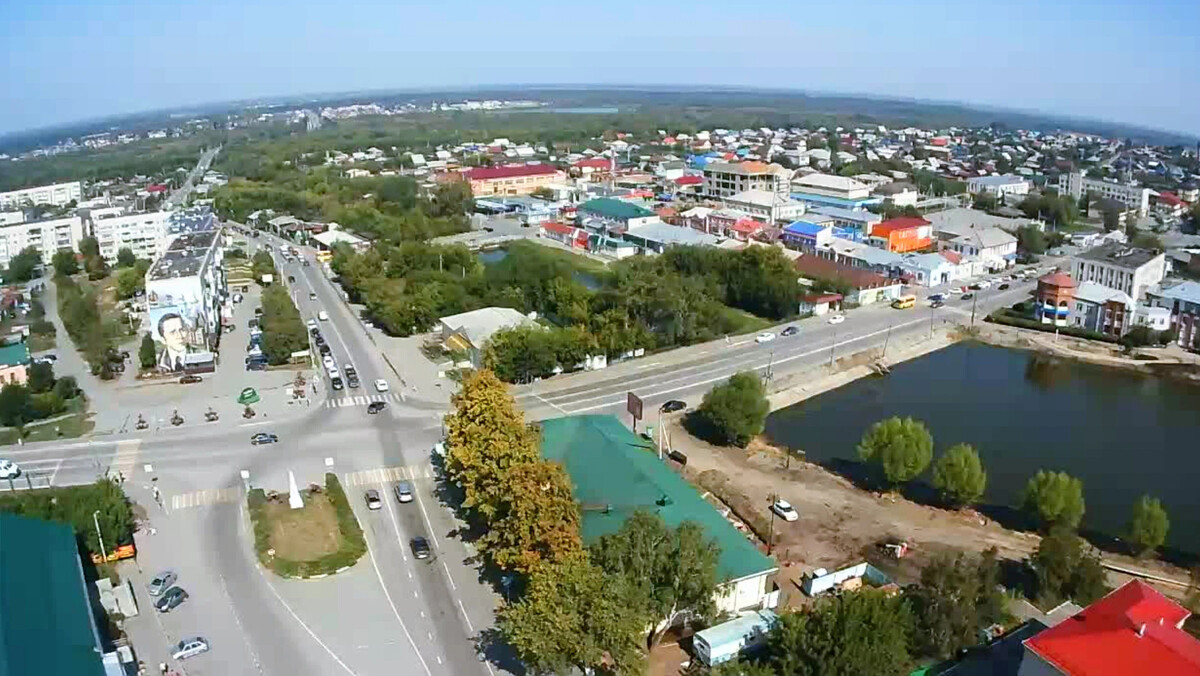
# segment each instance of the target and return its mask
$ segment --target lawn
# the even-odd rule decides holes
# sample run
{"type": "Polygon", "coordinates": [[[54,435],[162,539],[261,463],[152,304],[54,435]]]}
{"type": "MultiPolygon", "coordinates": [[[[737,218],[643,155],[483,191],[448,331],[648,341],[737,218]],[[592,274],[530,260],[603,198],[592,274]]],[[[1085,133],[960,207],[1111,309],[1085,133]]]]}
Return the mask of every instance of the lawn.
{"type": "Polygon", "coordinates": [[[734,327],[730,333],[733,335],[740,335],[757,332],[761,331],[775,324],[776,322],[756,316],[750,313],[738,309],[725,306],[723,309],[724,316],[732,322],[734,327]]]}
{"type": "Polygon", "coordinates": [[[324,494],[311,494],[306,496],[304,508],[294,510],[285,502],[268,502],[265,506],[265,514],[271,525],[270,536],[270,547],[275,550],[275,556],[294,561],[314,561],[338,551],[341,541],[336,511],[324,494]]]}
{"type": "MultiPolygon", "coordinates": [[[[94,429],[95,425],[87,411],[87,399],[82,395],[66,401],[68,416],[52,422],[40,424],[36,421],[25,427],[24,442],[52,441],[57,439],[76,438],[86,435],[94,429]]],[[[17,429],[13,428],[0,429],[0,445],[16,444],[19,436],[17,429]]]]}
{"type": "Polygon", "coordinates": [[[50,350],[55,348],[56,344],[56,337],[52,335],[31,334],[26,342],[30,351],[34,353],[50,350]]]}

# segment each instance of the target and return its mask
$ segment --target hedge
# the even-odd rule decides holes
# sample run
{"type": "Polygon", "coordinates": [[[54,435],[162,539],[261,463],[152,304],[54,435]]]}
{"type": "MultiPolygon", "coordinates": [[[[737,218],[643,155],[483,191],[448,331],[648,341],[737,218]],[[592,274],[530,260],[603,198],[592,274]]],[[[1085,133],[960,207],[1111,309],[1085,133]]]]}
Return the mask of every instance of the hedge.
{"type": "Polygon", "coordinates": [[[1026,316],[1016,314],[1012,309],[1001,309],[993,312],[986,317],[986,321],[1014,327],[1031,329],[1049,333],[1056,333],[1091,340],[1116,344],[1118,339],[1093,331],[1071,326],[1058,327],[1048,324],[1044,324],[1026,316]]]}
{"type": "Polygon", "coordinates": [[[356,563],[366,551],[366,543],[360,526],[345,494],[335,474],[328,472],[325,476],[325,495],[334,507],[341,537],[341,546],[337,551],[312,561],[293,561],[270,554],[270,522],[265,516],[266,496],[263,489],[252,489],[248,495],[248,506],[254,530],[255,550],[260,563],[280,576],[295,578],[309,578],[314,576],[331,574],[356,563]]]}

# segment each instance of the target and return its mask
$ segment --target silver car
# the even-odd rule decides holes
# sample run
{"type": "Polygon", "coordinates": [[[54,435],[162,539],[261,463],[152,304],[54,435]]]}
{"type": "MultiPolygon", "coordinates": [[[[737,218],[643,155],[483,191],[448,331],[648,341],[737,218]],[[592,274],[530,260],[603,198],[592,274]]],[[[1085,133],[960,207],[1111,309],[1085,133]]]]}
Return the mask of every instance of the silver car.
{"type": "Polygon", "coordinates": [[[174,585],[178,578],[177,574],[173,571],[167,570],[159,573],[153,578],[148,586],[148,593],[152,596],[158,596],[174,585]]]}
{"type": "Polygon", "coordinates": [[[198,636],[182,640],[173,647],[172,652],[172,658],[178,660],[184,660],[206,652],[211,648],[206,639],[198,636]]]}
{"type": "Polygon", "coordinates": [[[412,485],[404,480],[396,484],[394,489],[395,495],[399,503],[405,503],[413,501],[413,494],[412,485]]]}

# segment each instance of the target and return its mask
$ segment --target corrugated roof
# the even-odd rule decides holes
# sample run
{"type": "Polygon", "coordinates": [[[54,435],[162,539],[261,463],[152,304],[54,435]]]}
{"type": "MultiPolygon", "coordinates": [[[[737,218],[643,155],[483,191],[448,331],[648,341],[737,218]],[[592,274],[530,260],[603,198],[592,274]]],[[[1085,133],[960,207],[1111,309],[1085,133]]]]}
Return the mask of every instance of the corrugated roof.
{"type": "Polygon", "coordinates": [[[30,361],[30,353],[26,343],[21,342],[8,345],[0,346],[0,365],[9,366],[14,366],[22,364],[28,364],[30,361]]]}
{"type": "Polygon", "coordinates": [[[611,198],[595,198],[579,205],[579,210],[588,213],[594,214],[600,217],[624,221],[635,218],[640,218],[654,216],[654,212],[640,206],[620,200],[611,198]]]}
{"type": "Polygon", "coordinates": [[[76,539],[71,527],[64,524],[0,513],[0,676],[103,676],[104,672],[76,539]]]}
{"type": "Polygon", "coordinates": [[[533,164],[531,165],[514,165],[494,167],[477,167],[464,172],[468,180],[481,180],[553,174],[560,171],[552,165],[542,164],[533,164]]]}
{"type": "Polygon", "coordinates": [[[563,464],[572,480],[575,497],[582,507],[582,535],[585,543],[593,542],[603,535],[616,532],[634,511],[641,509],[656,513],[672,528],[688,520],[695,522],[720,546],[718,573],[723,581],[732,581],[775,570],[778,565],[762,553],[697,493],[694,488],[657,458],[651,445],[623,426],[616,417],[608,415],[584,415],[550,419],[541,422],[543,434],[542,456],[563,464]]]}

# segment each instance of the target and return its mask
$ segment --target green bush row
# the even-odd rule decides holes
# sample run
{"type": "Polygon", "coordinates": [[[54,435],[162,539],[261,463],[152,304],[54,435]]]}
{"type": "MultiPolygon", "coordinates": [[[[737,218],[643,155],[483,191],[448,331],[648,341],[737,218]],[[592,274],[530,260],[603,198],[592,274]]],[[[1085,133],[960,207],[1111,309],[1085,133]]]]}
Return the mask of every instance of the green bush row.
{"type": "Polygon", "coordinates": [[[366,551],[365,539],[347,498],[335,474],[327,473],[325,479],[325,494],[335,509],[342,543],[337,551],[312,561],[294,561],[269,554],[271,529],[269,519],[265,517],[266,495],[262,489],[253,489],[248,496],[248,506],[254,530],[255,550],[260,563],[283,577],[305,578],[332,573],[356,563],[366,551]]]}
{"type": "Polygon", "coordinates": [[[1118,339],[1093,331],[1071,326],[1057,327],[1052,324],[1044,324],[1032,318],[1018,314],[1010,309],[1004,308],[993,312],[987,316],[986,321],[1014,327],[1031,329],[1051,333],[1059,333],[1065,335],[1109,343],[1116,343],[1118,339]]]}
{"type": "MultiPolygon", "coordinates": [[[[118,546],[132,543],[135,521],[132,508],[121,488],[113,480],[101,479],[92,484],[78,486],[0,493],[0,512],[4,512],[69,524],[90,554],[100,553],[96,526],[97,522],[104,537],[105,546],[110,552],[118,546]]],[[[24,482],[24,478],[17,478],[14,483],[19,486],[24,482]]]]}

